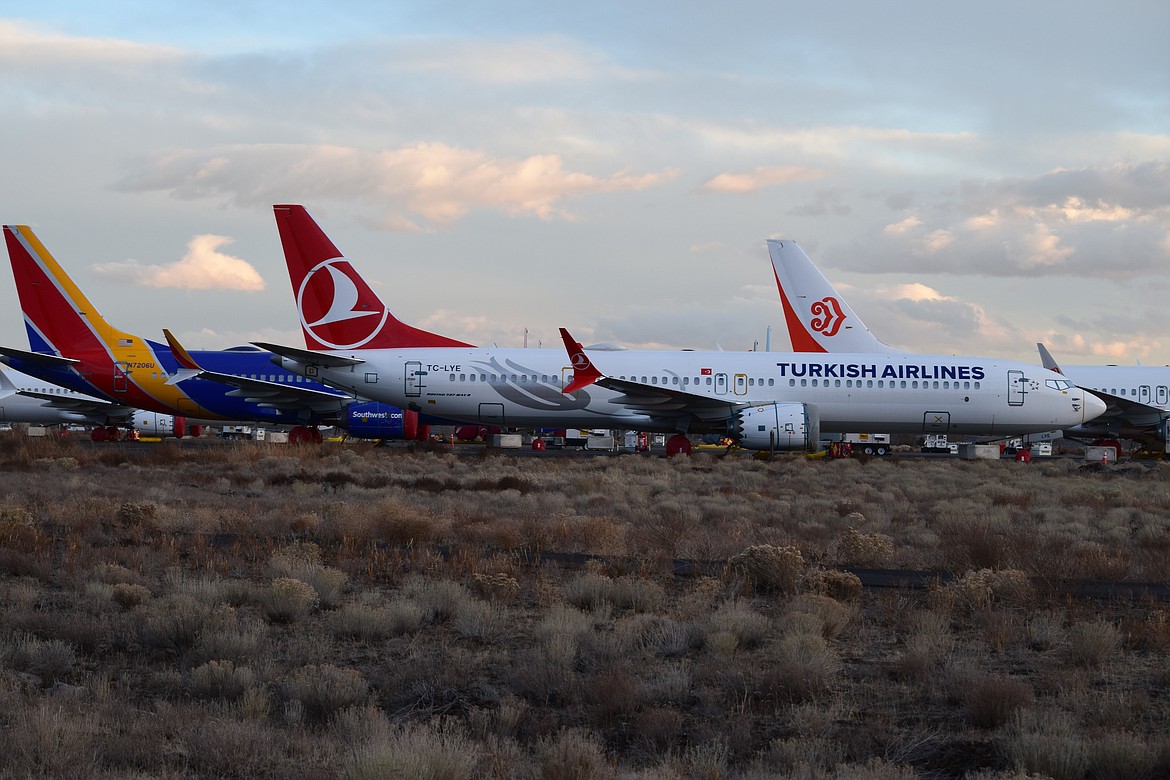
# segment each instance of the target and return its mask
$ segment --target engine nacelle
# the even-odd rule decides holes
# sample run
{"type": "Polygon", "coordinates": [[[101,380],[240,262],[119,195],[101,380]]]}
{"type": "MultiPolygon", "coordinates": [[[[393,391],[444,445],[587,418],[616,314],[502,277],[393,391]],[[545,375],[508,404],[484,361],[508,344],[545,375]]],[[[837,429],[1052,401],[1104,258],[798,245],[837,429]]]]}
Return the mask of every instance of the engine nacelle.
{"type": "Polygon", "coordinates": [[[182,425],[176,425],[176,420],[183,420],[169,415],[137,409],[132,416],[132,428],[143,435],[164,437],[174,434],[182,437],[182,425]]]}
{"type": "Polygon", "coordinates": [[[739,445],[747,449],[770,451],[778,450],[802,450],[813,451],[819,446],[820,432],[819,414],[816,407],[800,403],[769,403],[748,408],[740,412],[737,419],[732,425],[731,433],[739,445]]]}
{"type": "Polygon", "coordinates": [[[349,435],[358,438],[381,439],[401,439],[414,436],[417,429],[417,413],[407,412],[398,407],[376,402],[352,403],[345,411],[343,426],[349,435]]]}

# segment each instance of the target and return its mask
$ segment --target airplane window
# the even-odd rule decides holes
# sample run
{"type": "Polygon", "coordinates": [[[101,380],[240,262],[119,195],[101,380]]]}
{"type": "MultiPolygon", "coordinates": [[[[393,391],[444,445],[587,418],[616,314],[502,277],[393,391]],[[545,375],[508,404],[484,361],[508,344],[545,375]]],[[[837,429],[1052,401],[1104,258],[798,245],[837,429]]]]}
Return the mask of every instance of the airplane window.
{"type": "Polygon", "coordinates": [[[685,375],[682,379],[682,382],[685,387],[686,386],[690,384],[690,377],[685,377],[685,375]]]}
{"type": "Polygon", "coordinates": [[[488,375],[484,374],[481,374],[479,380],[479,381],[484,382],[488,381],[488,375]]]}
{"type": "Polygon", "coordinates": [[[878,380],[877,384],[878,388],[884,388],[884,380],[878,380]]]}
{"type": "Polygon", "coordinates": [[[657,376],[652,376],[651,379],[651,384],[656,385],[658,384],[658,380],[657,376]]]}
{"type": "Polygon", "coordinates": [[[774,384],[774,380],[773,378],[769,378],[768,381],[768,386],[773,386],[774,384]]]}
{"type": "Polygon", "coordinates": [[[713,381],[713,377],[708,376],[706,379],[706,383],[708,386],[712,385],[713,381]]]}
{"type": "Polygon", "coordinates": [[[974,389],[979,389],[981,385],[980,382],[975,382],[974,385],[974,389]]]}
{"type": "Polygon", "coordinates": [[[939,383],[936,379],[936,381],[934,381],[933,386],[934,389],[939,389],[939,383]]]}
{"type": "Polygon", "coordinates": [[[516,382],[517,380],[517,375],[513,375],[515,374],[511,375],[511,381],[516,382]]]}
{"type": "Polygon", "coordinates": [[[461,382],[465,382],[466,380],[466,375],[461,373],[459,376],[459,381],[461,382]]]}
{"type": "Polygon", "coordinates": [[[795,379],[790,379],[789,384],[790,387],[795,387],[795,379]]]}
{"type": "Polygon", "coordinates": [[[867,380],[866,388],[872,388],[874,385],[874,381],[872,380],[867,380]]]}
{"type": "Polygon", "coordinates": [[[807,379],[801,379],[801,385],[802,387],[806,387],[807,385],[807,379]]]}
{"type": "Polygon", "coordinates": [[[672,384],[674,385],[678,385],[679,383],[679,379],[676,375],[675,377],[672,377],[672,384]]]}

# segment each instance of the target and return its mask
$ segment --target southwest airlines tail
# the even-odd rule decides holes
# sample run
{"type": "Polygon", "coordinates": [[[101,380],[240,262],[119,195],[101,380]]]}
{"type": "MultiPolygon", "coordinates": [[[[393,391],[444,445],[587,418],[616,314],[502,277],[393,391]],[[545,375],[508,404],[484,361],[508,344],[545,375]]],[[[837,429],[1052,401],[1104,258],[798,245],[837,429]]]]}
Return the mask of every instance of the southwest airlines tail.
{"type": "Polygon", "coordinates": [[[315,222],[304,207],[299,205],[275,205],[274,210],[307,347],[311,350],[336,350],[423,347],[466,347],[471,345],[406,325],[394,317],[388,308],[315,222]]]}
{"type": "Polygon", "coordinates": [[[900,353],[877,339],[808,257],[795,241],[783,239],[767,241],[793,351],[801,352],[900,353]]]}
{"type": "Polygon", "coordinates": [[[72,356],[80,354],[109,354],[107,346],[120,343],[127,345],[138,339],[130,334],[117,330],[106,321],[44,246],[29,226],[3,226],[6,241],[31,348],[35,352],[60,356],[72,356]]]}

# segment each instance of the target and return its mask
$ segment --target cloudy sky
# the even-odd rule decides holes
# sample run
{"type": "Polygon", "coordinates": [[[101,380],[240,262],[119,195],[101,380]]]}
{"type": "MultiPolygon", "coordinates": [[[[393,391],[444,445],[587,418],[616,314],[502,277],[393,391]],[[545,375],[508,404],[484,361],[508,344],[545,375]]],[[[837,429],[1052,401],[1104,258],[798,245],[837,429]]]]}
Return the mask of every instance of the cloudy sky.
{"type": "MultiPolygon", "coordinates": [[[[301,344],[271,204],[303,203],[405,321],[472,343],[506,346],[556,346],[559,325],[587,343],[615,342],[635,347],[762,348],[771,325],[773,350],[788,345],[764,239],[795,237],[881,339],[909,350],[1035,359],[1034,342],[1043,339],[1063,362],[1170,363],[1170,3],[1148,2],[936,2],[550,3],[544,2],[79,2],[34,3],[0,12],[1,222],[30,225],[106,317],[122,328],[155,338],[168,326],[190,347],[221,348],[255,339],[301,344]]],[[[0,280],[0,345],[27,346],[13,284],[0,280]]]]}

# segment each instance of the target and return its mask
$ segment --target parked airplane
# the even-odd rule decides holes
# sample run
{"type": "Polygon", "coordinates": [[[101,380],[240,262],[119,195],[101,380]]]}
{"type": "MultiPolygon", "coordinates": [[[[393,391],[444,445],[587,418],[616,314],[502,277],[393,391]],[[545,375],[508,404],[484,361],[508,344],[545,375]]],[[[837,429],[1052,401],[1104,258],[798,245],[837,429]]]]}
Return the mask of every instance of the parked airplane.
{"type": "MultiPolygon", "coordinates": [[[[838,352],[903,353],[880,341],[850,307],[846,301],[795,242],[790,240],[769,240],[768,245],[791,341],[797,351],[838,352]]],[[[1043,367],[1061,374],[1080,387],[1100,397],[1107,405],[1106,411],[1092,422],[1064,430],[1067,437],[1093,439],[1122,437],[1140,440],[1158,439],[1167,442],[1166,430],[1170,416],[1170,367],[1076,366],[1059,367],[1043,344],[1038,344],[1043,367]]]]}
{"type": "Polygon", "coordinates": [[[204,350],[190,353],[205,372],[183,370],[169,346],[115,329],[101,315],[27,226],[3,227],[32,351],[0,347],[0,360],[24,372],[67,388],[131,407],[180,416],[193,423],[233,422],[291,426],[290,441],[320,440],[318,425],[339,425],[353,435],[366,438],[414,438],[420,431],[417,415],[389,405],[357,399],[273,366],[270,355],[250,346],[220,351],[204,350]]]}
{"type": "Polygon", "coordinates": [[[845,354],[825,355],[759,352],[615,351],[604,354],[605,375],[586,385],[574,382],[574,372],[593,364],[582,348],[566,357],[553,350],[478,348],[403,324],[391,312],[301,206],[274,206],[308,349],[258,343],[278,355],[279,365],[349,392],[454,420],[517,427],[615,428],[671,433],[720,433],[752,449],[804,449],[819,446],[819,433],[875,429],[892,432],[1023,433],[1083,422],[1099,415],[1105,405],[1056,373],[1019,363],[952,356],[845,354]]]}
{"type": "Polygon", "coordinates": [[[150,435],[165,436],[175,434],[176,419],[172,416],[138,410],[70,390],[9,368],[0,370],[0,422],[42,425],[59,425],[68,424],[93,426],[91,436],[96,441],[115,440],[121,438],[123,428],[150,435]]]}
{"type": "Polygon", "coordinates": [[[1125,438],[1149,443],[1156,439],[1165,444],[1166,452],[1170,452],[1170,366],[1070,365],[1059,366],[1043,343],[1036,343],[1043,366],[1067,377],[1080,387],[1090,390],[1107,404],[1107,411],[1096,420],[1066,431],[1067,436],[1077,438],[1125,438]]]}

